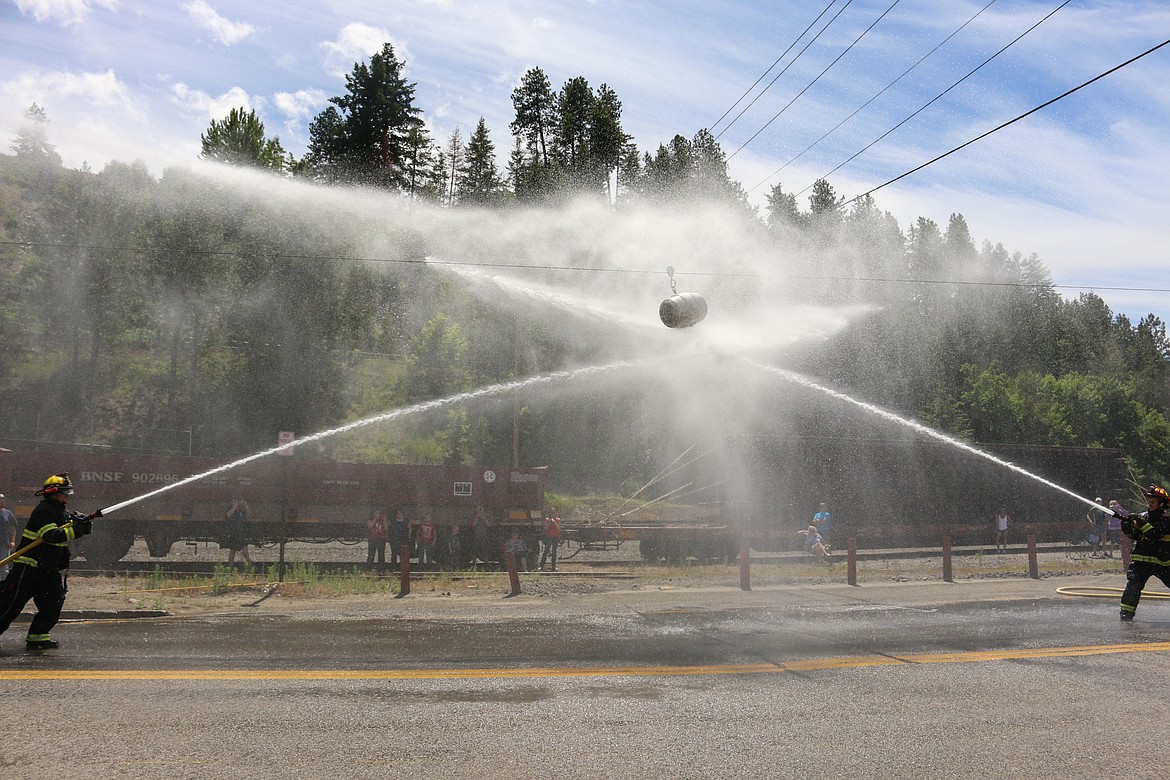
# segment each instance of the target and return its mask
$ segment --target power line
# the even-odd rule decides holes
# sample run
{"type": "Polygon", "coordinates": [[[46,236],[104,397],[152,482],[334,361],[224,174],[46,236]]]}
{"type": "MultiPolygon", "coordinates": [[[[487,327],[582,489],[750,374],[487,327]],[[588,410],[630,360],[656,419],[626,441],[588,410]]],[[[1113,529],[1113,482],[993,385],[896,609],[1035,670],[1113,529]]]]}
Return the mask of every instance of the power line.
{"type": "MultiPolygon", "coordinates": [[[[817,23],[833,6],[838,0],[831,0],[828,4],[808,26],[793,41],[785,50],[745,92],[735,102],[732,106],[723,113],[709,129],[713,130],[767,75],[817,23]]],[[[716,136],[716,140],[740,118],[787,70],[811,44],[815,41],[853,0],[849,0],[846,4],[821,32],[817,34],[785,68],[778,73],[768,85],[716,136]]]]}
{"type": "Polygon", "coordinates": [[[947,43],[998,0],[991,0],[926,54],[878,92],[871,97],[826,133],[782,165],[766,178],[746,192],[750,193],[775,176],[806,153],[815,147],[863,110],[915,69],[947,43]]]}
{"type": "Polygon", "coordinates": [[[734,152],[726,159],[731,160],[736,155],[778,118],[797,100],[815,84],[866,35],[901,1],[894,0],[892,4],[831,62],[806,86],[734,152]]]}
{"type": "MultiPolygon", "coordinates": [[[[1072,285],[937,279],[910,279],[898,277],[856,277],[747,272],[709,271],[676,271],[676,275],[710,278],[749,279],[778,279],[800,281],[846,282],[1015,288],[1031,289],[1041,286],[1057,289],[1122,292],[1170,293],[1170,288],[1087,285],[1072,285]]],[[[424,259],[400,259],[334,255],[300,255],[276,254],[269,257],[288,259],[379,263],[439,267],[456,267],[621,274],[655,276],[661,276],[662,270],[571,265],[537,264],[506,262],[479,262],[424,259]]],[[[62,249],[77,249],[145,253],[185,253],[194,255],[245,256],[243,252],[218,250],[189,251],[185,250],[153,250],[145,248],[39,242],[28,242],[5,240],[0,245],[62,249]]],[[[1160,46],[1170,44],[1169,40],[1160,46]]]]}
{"type": "Polygon", "coordinates": [[[1166,40],[1146,51],[1051,99],[1008,121],[914,168],[867,191],[846,202],[850,203],[865,197],[888,185],[900,180],[1002,129],[1007,127],[1105,77],[1170,44],[1170,40],[1166,40]]]}
{"type": "MultiPolygon", "coordinates": [[[[988,64],[1072,1],[1065,0],[1058,6],[980,64],[904,119],[827,173],[818,179],[823,180],[855,159],[954,89],[988,64]]],[[[815,185],[810,184],[795,195],[800,195],[815,185]]]]}

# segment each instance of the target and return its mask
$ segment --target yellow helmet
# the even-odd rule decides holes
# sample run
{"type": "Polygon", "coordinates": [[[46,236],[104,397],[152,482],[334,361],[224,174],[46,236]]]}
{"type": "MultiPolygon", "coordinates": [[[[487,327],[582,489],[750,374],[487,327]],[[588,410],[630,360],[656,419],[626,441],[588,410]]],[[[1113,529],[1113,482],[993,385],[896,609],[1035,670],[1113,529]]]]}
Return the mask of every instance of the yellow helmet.
{"type": "Polygon", "coordinates": [[[62,493],[68,495],[73,493],[74,491],[67,472],[63,472],[51,476],[45,480],[42,490],[37,491],[35,495],[41,495],[48,496],[57,493],[62,493]]]}

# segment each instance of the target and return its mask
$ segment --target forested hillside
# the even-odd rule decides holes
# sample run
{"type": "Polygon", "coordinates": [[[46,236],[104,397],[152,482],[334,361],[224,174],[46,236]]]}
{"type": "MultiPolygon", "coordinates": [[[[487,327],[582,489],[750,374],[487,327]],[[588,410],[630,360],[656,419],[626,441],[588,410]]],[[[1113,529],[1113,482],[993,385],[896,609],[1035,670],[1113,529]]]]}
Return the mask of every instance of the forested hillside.
{"type": "MultiPolygon", "coordinates": [[[[532,264],[531,276],[555,286],[567,278],[604,296],[589,269],[623,270],[636,248],[583,242],[566,223],[574,209],[588,208],[598,240],[652,214],[688,215],[691,226],[710,220],[709,272],[724,299],[762,298],[779,284],[821,310],[863,312],[830,338],[784,355],[789,366],[832,386],[974,442],[1121,448],[1141,481],[1170,476],[1170,349],[1165,324],[1152,315],[1133,323],[1094,294],[1063,301],[1041,260],[974,237],[962,215],[951,214],[944,229],[926,216],[904,227],[870,199],[844,204],[827,181],[816,183],[806,209],[778,184],[760,215],[728,174],[724,152],[706,130],[642,153],[621,127],[622,105],[614,91],[578,76],[555,91],[540,68],[529,71],[513,94],[512,152],[503,167],[484,121],[468,134],[433,140],[392,48],[388,46],[347,76],[344,92],[311,122],[307,155],[296,160],[243,108],[212,124],[202,139],[206,159],[265,172],[263,187],[251,187],[181,168],[155,178],[136,162],[111,163],[100,171],[64,169],[52,147],[50,121],[36,107],[0,165],[0,446],[18,448],[80,443],[138,451],[231,457],[275,445],[277,431],[309,433],[367,415],[500,382],[623,355],[622,342],[554,327],[549,310],[494,301],[474,292],[464,276],[428,267],[422,260],[440,250],[481,265],[532,264]],[[534,261],[530,224],[539,224],[545,253],[534,261]]],[[[323,442],[315,456],[395,462],[507,463],[513,458],[513,423],[519,420],[519,465],[549,465],[553,488],[625,490],[654,474],[672,421],[648,387],[628,383],[593,396],[446,407],[439,416],[400,423],[390,432],[323,442]]]]}

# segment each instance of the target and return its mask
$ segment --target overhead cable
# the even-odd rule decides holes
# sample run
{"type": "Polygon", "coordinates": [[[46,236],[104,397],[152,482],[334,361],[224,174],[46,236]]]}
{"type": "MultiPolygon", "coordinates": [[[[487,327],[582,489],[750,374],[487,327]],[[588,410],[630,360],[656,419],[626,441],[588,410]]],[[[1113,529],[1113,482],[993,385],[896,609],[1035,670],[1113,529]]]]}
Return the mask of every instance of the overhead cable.
{"type": "Polygon", "coordinates": [[[932,49],[883,88],[819,138],[796,155],[782,165],[766,178],[746,192],[750,193],[765,183],[819,144],[877,99],[925,61],[947,43],[998,0],[991,0],[968,19],[958,28],[952,32],[932,49]]]}
{"type": "Polygon", "coordinates": [[[778,118],[797,100],[814,85],[867,34],[901,1],[895,0],[892,4],[847,47],[806,86],[781,109],[727,158],[727,161],[731,159],[749,144],[778,118]]]}
{"type": "MultiPolygon", "coordinates": [[[[275,254],[269,256],[276,259],[379,263],[439,267],[460,267],[538,271],[555,271],[660,276],[662,270],[612,267],[562,265],[507,262],[477,262],[428,259],[399,259],[335,255],[305,255],[275,254]]],[[[1025,282],[998,282],[940,279],[908,279],[896,277],[844,277],[840,276],[714,271],[687,271],[676,275],[710,278],[777,279],[799,281],[852,282],[898,284],[971,286],[976,287],[1036,288],[1038,284],[1025,282]]],[[[0,246],[38,247],[60,249],[78,249],[158,254],[179,253],[202,256],[244,256],[243,252],[226,250],[163,250],[138,247],[127,247],[2,240],[0,246]]],[[[1170,288],[1049,284],[1042,285],[1056,289],[1170,293],[1170,288]]],[[[1155,48],[1170,44],[1169,40],[1155,48]]]]}
{"type": "MultiPolygon", "coordinates": [[[[808,26],[793,41],[785,50],[765,71],[711,126],[709,130],[713,131],[728,114],[736,108],[739,104],[771,71],[833,6],[838,0],[831,0],[828,4],[808,26]]],[[[800,56],[799,53],[754,99],[716,136],[716,140],[740,118],[746,110],[750,108],[800,56]]],[[[824,29],[811,40],[809,45],[818,38],[824,29]]],[[[838,12],[838,16],[851,1],[850,1],[838,12]]],[[[808,44],[801,52],[808,48],[808,44]]]]}
{"type": "Polygon", "coordinates": [[[1170,44],[1170,38],[1146,51],[1077,86],[982,134],[934,158],[847,201],[842,204],[851,203],[865,197],[942,159],[1002,129],[1007,127],[1105,77],[1170,44]]]}
{"type": "MultiPolygon", "coordinates": [[[[817,180],[823,180],[855,159],[954,89],[1003,53],[1072,1],[1065,0],[1061,4],[1032,25],[1010,42],[918,109],[863,148],[822,176],[817,180]]],[[[799,195],[811,188],[814,184],[810,184],[795,194],[799,195]]]]}

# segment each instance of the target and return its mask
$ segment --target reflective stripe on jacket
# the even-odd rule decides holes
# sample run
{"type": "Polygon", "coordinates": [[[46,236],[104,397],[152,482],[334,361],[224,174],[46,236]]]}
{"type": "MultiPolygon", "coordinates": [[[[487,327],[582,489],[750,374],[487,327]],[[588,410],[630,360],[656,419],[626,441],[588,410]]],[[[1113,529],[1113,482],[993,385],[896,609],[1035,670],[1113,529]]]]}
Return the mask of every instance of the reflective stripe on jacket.
{"type": "Polygon", "coordinates": [[[1130,556],[1131,560],[1170,567],[1170,517],[1162,506],[1158,509],[1140,514],[1134,523],[1137,533],[1135,546],[1130,556]]]}
{"type": "Polygon", "coordinates": [[[14,560],[19,563],[35,567],[43,566],[54,569],[63,569],[68,567],[69,553],[67,546],[76,537],[73,527],[64,527],[68,522],[65,505],[51,499],[45,499],[33,509],[26,527],[22,534],[22,547],[38,540],[42,542],[14,560]]]}

